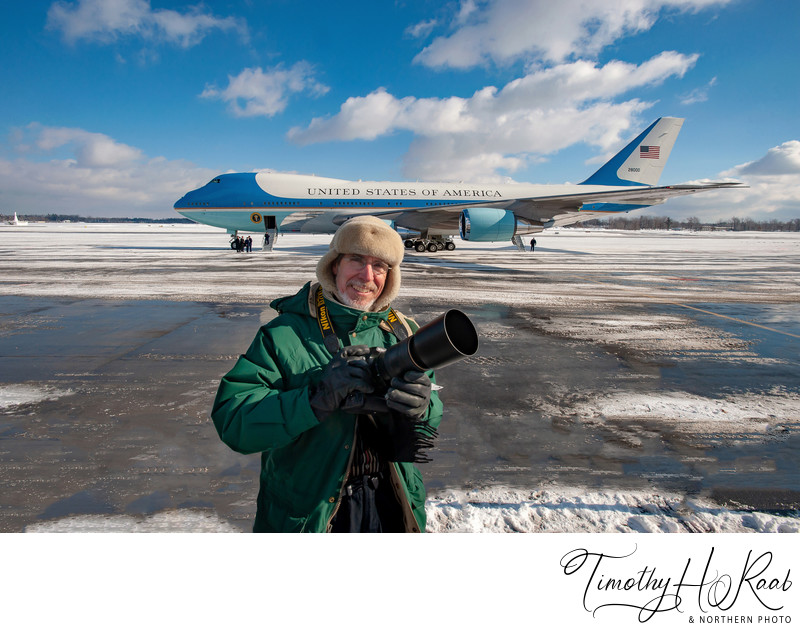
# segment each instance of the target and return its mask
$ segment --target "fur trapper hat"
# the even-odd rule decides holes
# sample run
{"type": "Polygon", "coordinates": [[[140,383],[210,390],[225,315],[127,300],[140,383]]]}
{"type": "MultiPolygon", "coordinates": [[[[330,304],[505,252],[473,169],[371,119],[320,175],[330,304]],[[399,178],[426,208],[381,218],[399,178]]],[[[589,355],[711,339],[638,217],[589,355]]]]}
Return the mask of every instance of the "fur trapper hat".
{"type": "Polygon", "coordinates": [[[403,258],[405,248],[402,239],[398,233],[382,220],[370,215],[364,215],[350,218],[338,228],[330,244],[330,249],[320,260],[316,269],[317,278],[325,291],[337,296],[335,278],[331,266],[340,254],[357,254],[379,258],[388,264],[391,268],[387,275],[382,292],[372,307],[372,311],[380,311],[387,308],[399,292],[401,276],[399,266],[403,258]]]}

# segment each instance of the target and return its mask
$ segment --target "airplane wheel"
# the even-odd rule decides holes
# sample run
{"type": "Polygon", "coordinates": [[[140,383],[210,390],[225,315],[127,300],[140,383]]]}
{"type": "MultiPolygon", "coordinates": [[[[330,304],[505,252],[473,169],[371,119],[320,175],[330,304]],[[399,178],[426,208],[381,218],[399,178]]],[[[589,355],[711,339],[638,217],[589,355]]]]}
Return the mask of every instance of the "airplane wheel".
{"type": "Polygon", "coordinates": [[[447,242],[445,245],[445,249],[449,251],[451,251],[455,249],[456,247],[454,242],[447,242]]]}
{"type": "Polygon", "coordinates": [[[427,250],[432,253],[437,252],[439,248],[437,244],[433,242],[432,242],[427,245],[427,250]]]}
{"type": "Polygon", "coordinates": [[[424,252],[426,249],[425,244],[422,242],[419,242],[415,243],[414,248],[417,252],[424,252]]]}
{"type": "Polygon", "coordinates": [[[410,239],[408,239],[404,241],[404,246],[409,249],[414,247],[414,241],[410,239]]]}

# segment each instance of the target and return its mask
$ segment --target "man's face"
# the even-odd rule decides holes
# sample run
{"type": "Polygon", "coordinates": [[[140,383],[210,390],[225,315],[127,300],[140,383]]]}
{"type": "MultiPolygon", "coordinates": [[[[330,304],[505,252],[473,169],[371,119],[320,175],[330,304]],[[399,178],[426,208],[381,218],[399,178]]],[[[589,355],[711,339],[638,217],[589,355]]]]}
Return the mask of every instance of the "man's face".
{"type": "Polygon", "coordinates": [[[353,254],[344,254],[334,262],[331,269],[335,277],[337,292],[341,300],[346,304],[351,307],[366,311],[370,309],[383,290],[389,267],[385,262],[375,257],[353,254]]]}

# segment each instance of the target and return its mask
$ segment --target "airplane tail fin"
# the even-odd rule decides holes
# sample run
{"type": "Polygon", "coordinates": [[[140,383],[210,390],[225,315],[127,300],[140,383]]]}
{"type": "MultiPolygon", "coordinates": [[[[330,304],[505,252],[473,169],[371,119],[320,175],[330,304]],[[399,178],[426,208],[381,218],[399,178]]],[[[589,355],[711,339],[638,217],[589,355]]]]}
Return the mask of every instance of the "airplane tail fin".
{"type": "Polygon", "coordinates": [[[598,170],[581,184],[622,186],[641,185],[656,186],[684,121],[682,118],[662,117],[657,120],[598,170]]]}

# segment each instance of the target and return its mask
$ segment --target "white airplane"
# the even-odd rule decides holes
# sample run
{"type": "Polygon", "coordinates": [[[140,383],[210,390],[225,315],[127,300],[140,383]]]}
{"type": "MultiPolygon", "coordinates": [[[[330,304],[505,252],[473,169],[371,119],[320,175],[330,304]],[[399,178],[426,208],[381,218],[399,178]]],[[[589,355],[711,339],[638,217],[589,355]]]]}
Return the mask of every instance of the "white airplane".
{"type": "Polygon", "coordinates": [[[7,221],[8,225],[17,226],[25,226],[29,224],[29,222],[27,221],[20,221],[17,216],[17,212],[14,212],[14,216],[13,220],[11,220],[7,221]]]}
{"type": "Polygon", "coordinates": [[[456,249],[451,236],[458,234],[463,240],[487,242],[511,240],[521,248],[521,236],[602,216],[639,209],[665,202],[668,198],[722,188],[741,187],[742,183],[722,182],[694,185],[656,186],[684,120],[680,118],[662,117],[657,120],[586,180],[576,185],[489,184],[353,181],[294,174],[259,172],[222,174],[202,187],[185,194],[173,207],[179,214],[200,223],[226,228],[231,235],[240,231],[263,232],[272,237],[267,243],[273,244],[279,233],[332,233],[348,218],[361,214],[373,215],[388,221],[399,231],[415,235],[406,239],[406,246],[421,252],[456,249]]]}

